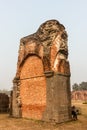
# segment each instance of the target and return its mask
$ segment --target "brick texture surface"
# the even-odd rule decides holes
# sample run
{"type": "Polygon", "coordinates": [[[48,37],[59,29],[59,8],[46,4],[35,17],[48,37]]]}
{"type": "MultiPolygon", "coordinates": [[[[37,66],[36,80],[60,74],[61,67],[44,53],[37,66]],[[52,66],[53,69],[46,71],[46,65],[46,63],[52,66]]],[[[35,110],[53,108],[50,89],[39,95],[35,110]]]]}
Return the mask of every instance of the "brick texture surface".
{"type": "Polygon", "coordinates": [[[46,83],[43,71],[43,65],[41,59],[35,56],[31,56],[30,58],[29,56],[23,65],[21,72],[20,78],[21,78],[20,92],[22,104],[22,116],[25,117],[34,118],[41,119],[42,112],[44,111],[46,103],[46,83]]]}

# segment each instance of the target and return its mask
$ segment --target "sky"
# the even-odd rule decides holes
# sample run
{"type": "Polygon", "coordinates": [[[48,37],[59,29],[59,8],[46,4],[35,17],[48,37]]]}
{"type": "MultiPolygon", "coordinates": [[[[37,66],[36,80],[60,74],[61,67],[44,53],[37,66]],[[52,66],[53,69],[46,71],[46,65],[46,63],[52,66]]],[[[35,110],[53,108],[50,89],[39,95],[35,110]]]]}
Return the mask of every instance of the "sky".
{"type": "Polygon", "coordinates": [[[68,34],[68,43],[69,55],[68,59],[70,63],[71,79],[70,77],[71,86],[75,83],[87,82],[87,31],[87,0],[0,0],[0,89],[5,89],[9,90],[12,89],[13,85],[12,81],[15,76],[17,67],[18,53],[21,38],[31,34],[37,31],[37,30],[42,23],[48,20],[55,19],[59,21],[60,23],[64,25],[68,34]]]}

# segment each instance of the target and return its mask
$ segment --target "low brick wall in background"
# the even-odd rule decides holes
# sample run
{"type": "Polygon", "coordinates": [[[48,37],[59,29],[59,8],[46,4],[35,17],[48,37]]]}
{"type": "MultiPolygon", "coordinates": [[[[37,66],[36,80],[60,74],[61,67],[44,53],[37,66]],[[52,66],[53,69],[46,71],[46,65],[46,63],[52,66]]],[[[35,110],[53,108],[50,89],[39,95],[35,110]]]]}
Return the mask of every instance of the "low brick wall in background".
{"type": "Polygon", "coordinates": [[[9,99],[8,95],[7,95],[4,93],[0,93],[0,113],[7,112],[8,112],[9,108],[9,99]]]}
{"type": "Polygon", "coordinates": [[[71,96],[72,100],[78,100],[87,101],[87,90],[83,90],[79,91],[75,91],[71,92],[71,96]]]}

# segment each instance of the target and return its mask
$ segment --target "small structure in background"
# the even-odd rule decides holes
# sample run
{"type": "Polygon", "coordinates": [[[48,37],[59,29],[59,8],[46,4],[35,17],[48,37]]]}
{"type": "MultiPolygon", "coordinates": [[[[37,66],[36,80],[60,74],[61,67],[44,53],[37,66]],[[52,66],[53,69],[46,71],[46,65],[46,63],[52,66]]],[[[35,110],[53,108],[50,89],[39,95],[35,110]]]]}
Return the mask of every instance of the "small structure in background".
{"type": "Polygon", "coordinates": [[[72,100],[76,100],[77,102],[77,100],[87,102],[87,90],[80,90],[76,91],[72,91],[71,94],[71,98],[72,100]]]}
{"type": "Polygon", "coordinates": [[[0,113],[8,113],[9,109],[9,96],[4,93],[0,93],[0,113]]]}

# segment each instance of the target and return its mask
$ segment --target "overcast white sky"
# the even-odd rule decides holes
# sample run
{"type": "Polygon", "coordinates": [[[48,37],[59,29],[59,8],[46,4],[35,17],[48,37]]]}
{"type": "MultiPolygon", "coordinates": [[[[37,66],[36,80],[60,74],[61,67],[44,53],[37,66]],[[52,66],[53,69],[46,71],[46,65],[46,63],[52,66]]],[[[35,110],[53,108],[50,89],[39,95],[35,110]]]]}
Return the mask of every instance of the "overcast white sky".
{"type": "Polygon", "coordinates": [[[82,82],[82,81],[86,81],[87,83],[87,0],[0,0],[0,89],[11,89],[12,87],[12,81],[15,75],[16,71],[18,57],[18,53],[20,41],[20,37],[21,38],[35,32],[42,23],[46,21],[51,19],[55,19],[57,20],[65,26],[68,33],[68,37],[69,57],[71,73],[71,84],[78,83],[78,84],[82,82]]]}

